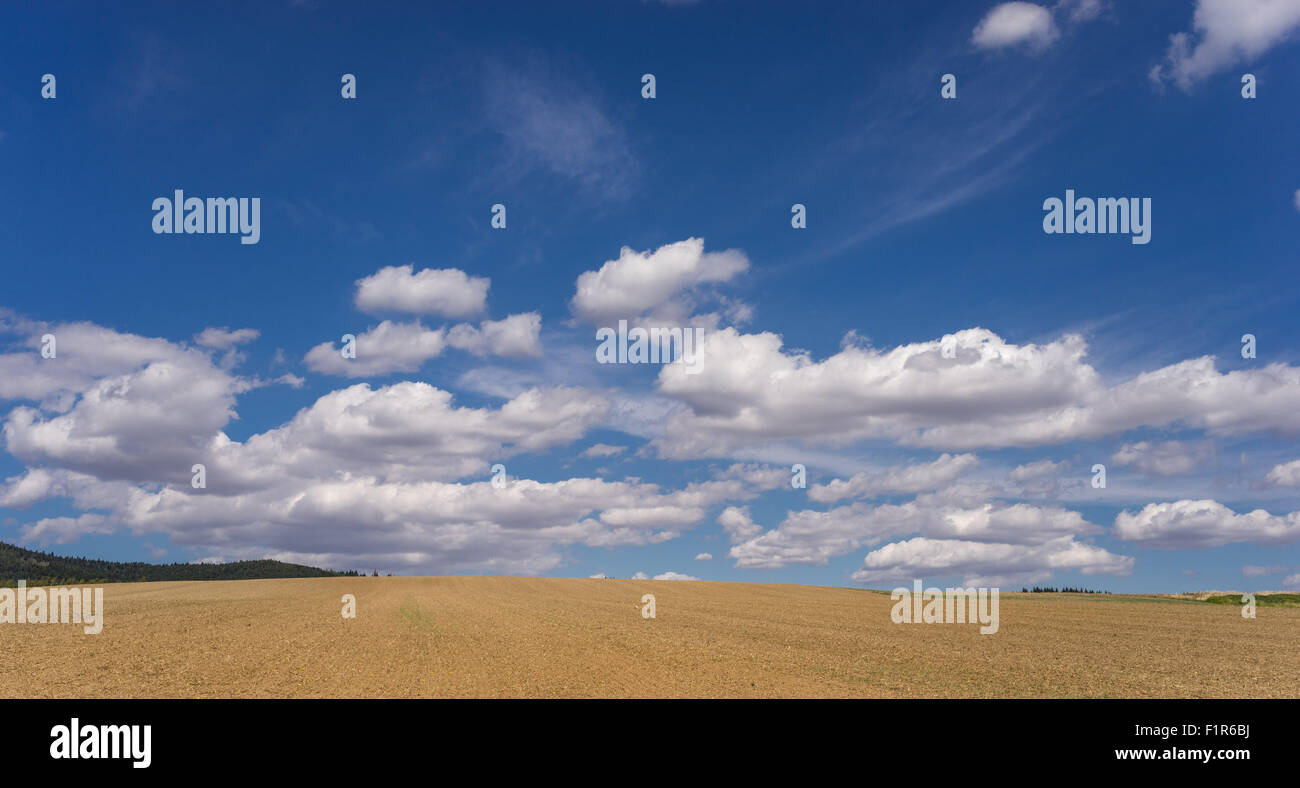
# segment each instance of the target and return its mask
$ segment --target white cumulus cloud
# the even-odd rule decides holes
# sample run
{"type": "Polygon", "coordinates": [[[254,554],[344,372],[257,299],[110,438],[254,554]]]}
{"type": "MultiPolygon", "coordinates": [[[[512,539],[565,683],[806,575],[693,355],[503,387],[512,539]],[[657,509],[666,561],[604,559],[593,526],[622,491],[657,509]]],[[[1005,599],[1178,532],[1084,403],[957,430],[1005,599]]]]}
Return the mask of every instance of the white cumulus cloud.
{"type": "Polygon", "coordinates": [[[863,567],[851,576],[856,582],[872,584],[898,582],[929,576],[961,575],[963,586],[1001,586],[1042,582],[1058,571],[1077,571],[1085,575],[1105,574],[1123,576],[1131,574],[1134,558],[1114,554],[1102,548],[1064,537],[1036,545],[1004,544],[920,537],[882,547],[868,554],[864,560],[863,567]]]}
{"type": "Polygon", "coordinates": [[[1047,8],[1032,3],[1017,1],[1000,3],[990,10],[977,25],[972,34],[972,42],[980,49],[999,49],[1014,46],[1023,45],[1039,51],[1049,46],[1060,36],[1051,12],[1047,8]]]}
{"type": "Polygon", "coordinates": [[[1136,513],[1122,512],[1117,516],[1114,525],[1114,536],[1124,541],[1141,542],[1154,547],[1172,549],[1193,549],[1217,547],[1236,542],[1256,542],[1266,544],[1280,544],[1300,540],[1300,511],[1278,516],[1259,508],[1241,515],[1214,500],[1180,500],[1172,502],[1149,504],[1136,513]]]}
{"type": "Polygon", "coordinates": [[[575,317],[599,325],[616,325],[619,319],[633,321],[666,305],[671,300],[700,285],[728,281],[749,267],[748,259],[740,251],[705,252],[703,238],[690,239],[664,245],[652,252],[638,252],[623,246],[618,258],[605,262],[599,270],[585,272],[578,277],[571,307],[575,317]]]}
{"type": "Polygon", "coordinates": [[[783,352],[781,338],[773,333],[746,334],[727,328],[706,333],[694,375],[677,365],[665,365],[658,375],[658,392],[689,406],[672,412],[656,445],[663,456],[674,458],[726,456],[738,450],[784,440],[807,444],[846,445],[863,439],[887,439],[906,445],[952,450],[1050,445],[1104,437],[1140,427],[1201,428],[1216,436],[1268,431],[1300,434],[1300,367],[1278,364],[1219,373],[1212,357],[1196,358],[1150,371],[1109,387],[1084,359],[1087,348],[1081,336],[1071,334],[1046,344],[1012,344],[984,328],[965,329],[945,338],[884,349],[847,347],[819,362],[804,352],[783,352]],[[946,341],[952,344],[952,358],[942,351],[946,341]]]}
{"type": "Polygon", "coordinates": [[[859,473],[847,480],[834,480],[824,485],[814,484],[808,491],[808,497],[817,502],[828,503],[848,497],[870,498],[888,494],[907,494],[933,490],[947,485],[979,464],[974,454],[953,455],[945,453],[932,462],[891,468],[881,471],[859,473]]]}
{"type": "Polygon", "coordinates": [[[375,273],[356,282],[355,304],[362,312],[373,313],[396,312],[452,318],[463,318],[482,313],[485,309],[490,280],[484,277],[471,277],[459,269],[422,269],[418,273],[409,265],[384,267],[375,273]]]}
{"type": "Polygon", "coordinates": [[[195,337],[195,342],[202,346],[220,350],[227,350],[241,344],[253,341],[259,337],[260,333],[257,329],[247,328],[233,330],[223,327],[209,327],[195,337]]]}
{"type": "Polygon", "coordinates": [[[1163,476],[1170,476],[1191,473],[1201,468],[1214,454],[1214,445],[1209,442],[1191,442],[1169,441],[1157,443],[1144,441],[1122,445],[1111,458],[1114,464],[1121,467],[1130,465],[1143,472],[1163,476]]]}
{"type": "Polygon", "coordinates": [[[368,331],[355,335],[355,358],[344,358],[342,339],[337,347],[333,342],[322,343],[309,350],[304,359],[309,369],[317,373],[356,378],[391,374],[397,372],[415,372],[427,361],[440,355],[447,345],[445,329],[428,329],[417,322],[401,323],[386,320],[368,331]]]}
{"type": "Polygon", "coordinates": [[[538,312],[515,314],[498,321],[485,321],[477,328],[469,324],[460,324],[453,327],[447,332],[447,344],[477,356],[493,355],[509,358],[536,358],[542,355],[540,336],[541,317],[538,312]]]}
{"type": "Polygon", "coordinates": [[[1171,36],[1164,62],[1154,67],[1151,72],[1152,79],[1159,84],[1168,79],[1187,91],[1196,83],[1214,74],[1238,64],[1255,60],[1277,45],[1293,39],[1300,28],[1300,0],[1197,0],[1190,32],[1180,32],[1171,36]]]}

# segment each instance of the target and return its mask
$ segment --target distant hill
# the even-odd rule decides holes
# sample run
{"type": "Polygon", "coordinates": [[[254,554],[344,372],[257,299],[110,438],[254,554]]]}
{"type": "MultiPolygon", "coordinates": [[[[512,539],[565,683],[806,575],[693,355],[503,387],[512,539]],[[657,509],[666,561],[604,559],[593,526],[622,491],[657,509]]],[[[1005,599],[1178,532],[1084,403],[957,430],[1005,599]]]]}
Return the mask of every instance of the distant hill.
{"type": "MultiPolygon", "coordinates": [[[[1300,593],[1268,592],[1260,592],[1256,594],[1256,607],[1300,607],[1300,593]]],[[[1242,594],[1234,593],[1230,594],[1211,596],[1203,601],[1213,604],[1236,606],[1242,606],[1242,594]]]]}
{"type": "Polygon", "coordinates": [[[356,571],[339,572],[266,559],[217,564],[203,563],[152,564],[140,562],[119,562],[82,558],[65,557],[25,549],[5,543],[0,543],[0,587],[16,587],[18,580],[24,580],[28,586],[77,585],[130,582],[205,580],[229,580],[358,576],[356,571]]]}

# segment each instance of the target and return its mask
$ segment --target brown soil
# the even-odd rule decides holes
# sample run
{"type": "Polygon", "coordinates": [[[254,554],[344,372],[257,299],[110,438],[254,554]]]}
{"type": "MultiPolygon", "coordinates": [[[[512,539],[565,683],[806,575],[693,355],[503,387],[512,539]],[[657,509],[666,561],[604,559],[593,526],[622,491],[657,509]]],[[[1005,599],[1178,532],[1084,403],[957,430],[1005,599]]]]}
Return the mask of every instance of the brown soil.
{"type": "Polygon", "coordinates": [[[1300,609],[1259,608],[1255,620],[1244,620],[1237,607],[1149,597],[1051,594],[1002,594],[998,633],[981,636],[976,625],[892,624],[888,594],[853,589],[740,583],[479,577],[361,578],[112,584],[105,586],[106,623],[100,635],[85,635],[79,625],[0,624],[0,697],[1208,697],[1300,697],[1300,609]],[[643,593],[655,594],[657,618],[645,620],[638,610],[643,593]],[[341,595],[357,596],[358,618],[343,620],[341,595]]]}

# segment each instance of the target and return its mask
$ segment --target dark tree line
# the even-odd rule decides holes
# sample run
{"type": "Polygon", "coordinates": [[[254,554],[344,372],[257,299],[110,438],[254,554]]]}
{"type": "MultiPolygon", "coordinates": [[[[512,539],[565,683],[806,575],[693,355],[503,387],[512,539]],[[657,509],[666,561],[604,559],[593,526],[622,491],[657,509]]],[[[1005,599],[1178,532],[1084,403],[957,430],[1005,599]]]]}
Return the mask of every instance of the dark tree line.
{"type": "Polygon", "coordinates": [[[218,564],[193,563],[152,564],[140,562],[119,562],[79,557],[64,557],[49,553],[29,550],[0,542],[0,587],[16,587],[18,580],[24,580],[28,586],[51,585],[76,585],[129,582],[208,580],[225,580],[359,576],[357,571],[335,571],[265,559],[218,564]]]}

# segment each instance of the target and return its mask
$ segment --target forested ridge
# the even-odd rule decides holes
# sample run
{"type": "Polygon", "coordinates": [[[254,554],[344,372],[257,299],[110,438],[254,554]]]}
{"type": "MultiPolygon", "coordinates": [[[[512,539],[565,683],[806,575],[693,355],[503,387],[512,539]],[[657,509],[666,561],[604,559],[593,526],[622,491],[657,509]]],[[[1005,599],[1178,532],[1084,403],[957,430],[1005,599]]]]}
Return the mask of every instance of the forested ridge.
{"type": "Polygon", "coordinates": [[[228,563],[185,563],[153,564],[141,562],[120,562],[78,557],[69,557],[29,550],[0,542],[0,587],[15,587],[20,579],[30,586],[94,584],[100,583],[201,580],[227,580],[356,576],[356,571],[335,571],[267,559],[239,561],[228,563]]]}

